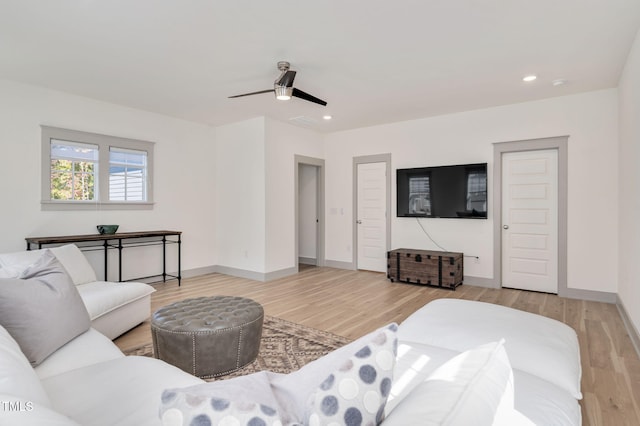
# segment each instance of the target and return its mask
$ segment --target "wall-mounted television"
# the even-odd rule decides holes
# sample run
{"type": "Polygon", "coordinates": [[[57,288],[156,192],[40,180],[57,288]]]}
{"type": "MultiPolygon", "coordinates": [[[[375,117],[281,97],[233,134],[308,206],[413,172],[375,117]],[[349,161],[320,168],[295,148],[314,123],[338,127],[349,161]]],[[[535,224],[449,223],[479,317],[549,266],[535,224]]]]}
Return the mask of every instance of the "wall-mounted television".
{"type": "Polygon", "coordinates": [[[459,165],[402,169],[397,169],[397,217],[456,218],[487,219],[487,163],[459,165]]]}

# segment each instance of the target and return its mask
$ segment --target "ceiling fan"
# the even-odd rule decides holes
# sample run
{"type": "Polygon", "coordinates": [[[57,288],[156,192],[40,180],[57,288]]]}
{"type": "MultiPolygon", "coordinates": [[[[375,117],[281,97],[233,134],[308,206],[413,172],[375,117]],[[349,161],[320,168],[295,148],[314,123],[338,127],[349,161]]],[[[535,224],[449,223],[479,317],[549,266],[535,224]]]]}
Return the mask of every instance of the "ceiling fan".
{"type": "Polygon", "coordinates": [[[272,92],[275,93],[276,99],[281,100],[288,100],[292,97],[296,97],[308,101],[325,106],[327,105],[327,102],[298,89],[293,87],[296,71],[290,70],[290,63],[285,61],[281,61],[277,63],[277,67],[281,72],[280,76],[275,80],[273,89],[271,89],[254,92],[231,96],[228,98],[234,98],[272,92]]]}

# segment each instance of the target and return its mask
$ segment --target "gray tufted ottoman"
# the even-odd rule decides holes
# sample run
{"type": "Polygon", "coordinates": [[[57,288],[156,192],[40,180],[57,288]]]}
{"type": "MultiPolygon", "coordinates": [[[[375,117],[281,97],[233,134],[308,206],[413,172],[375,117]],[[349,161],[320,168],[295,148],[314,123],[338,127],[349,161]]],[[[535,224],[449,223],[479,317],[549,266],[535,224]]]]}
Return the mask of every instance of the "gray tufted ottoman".
{"type": "Polygon", "coordinates": [[[217,296],[188,299],[170,304],[157,310],[152,316],[151,325],[154,353],[156,357],[200,378],[209,378],[230,373],[255,360],[259,351],[264,314],[262,306],[251,299],[228,296],[217,296]]]}

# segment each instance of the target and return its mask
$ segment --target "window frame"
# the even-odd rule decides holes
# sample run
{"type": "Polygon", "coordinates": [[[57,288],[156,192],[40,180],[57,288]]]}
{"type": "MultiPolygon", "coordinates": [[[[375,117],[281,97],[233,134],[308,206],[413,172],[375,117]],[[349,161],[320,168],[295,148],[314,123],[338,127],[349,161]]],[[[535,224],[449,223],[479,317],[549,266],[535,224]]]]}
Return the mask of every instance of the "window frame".
{"type": "Polygon", "coordinates": [[[472,193],[474,194],[483,193],[485,202],[484,210],[476,210],[481,213],[487,213],[488,207],[488,174],[486,169],[480,168],[468,168],[466,171],[466,195],[465,206],[467,210],[475,210],[469,208],[470,198],[472,193]],[[470,179],[472,174],[476,174],[484,177],[484,191],[470,191],[470,179]]]}
{"type": "Polygon", "coordinates": [[[411,213],[411,206],[409,206],[409,216],[426,217],[433,217],[433,193],[431,185],[432,179],[431,172],[427,172],[421,173],[408,176],[409,199],[409,203],[411,203],[412,194],[426,194],[428,197],[420,197],[427,201],[429,205],[429,212],[424,214],[418,213],[415,212],[411,213]],[[427,182],[428,192],[411,192],[411,183],[413,179],[426,179],[427,182]]]}
{"type": "Polygon", "coordinates": [[[154,205],[153,196],[153,173],[154,160],[153,156],[155,143],[147,141],[100,134],[41,125],[41,206],[42,210],[94,210],[98,208],[105,210],[152,210],[154,205]],[[51,198],[51,139],[98,146],[98,172],[97,176],[98,184],[96,189],[97,195],[96,200],[56,200],[51,198]],[[147,152],[146,191],[147,201],[109,201],[109,153],[110,147],[147,152]]]}

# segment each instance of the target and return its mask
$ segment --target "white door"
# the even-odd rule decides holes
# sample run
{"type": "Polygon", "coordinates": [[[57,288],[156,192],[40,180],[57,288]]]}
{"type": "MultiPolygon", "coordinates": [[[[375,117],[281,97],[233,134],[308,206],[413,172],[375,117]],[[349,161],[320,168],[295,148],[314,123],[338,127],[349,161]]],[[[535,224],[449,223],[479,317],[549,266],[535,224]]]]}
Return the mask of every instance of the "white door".
{"type": "Polygon", "coordinates": [[[386,251],[387,251],[386,230],[387,212],[386,163],[382,162],[357,164],[357,218],[356,223],[357,231],[357,269],[385,272],[387,268],[386,251]]]}
{"type": "Polygon", "coordinates": [[[549,150],[503,153],[502,159],[502,286],[513,288],[552,293],[558,293],[558,182],[558,167],[557,150],[549,150]]]}

